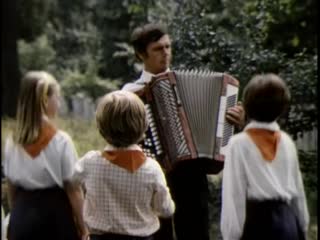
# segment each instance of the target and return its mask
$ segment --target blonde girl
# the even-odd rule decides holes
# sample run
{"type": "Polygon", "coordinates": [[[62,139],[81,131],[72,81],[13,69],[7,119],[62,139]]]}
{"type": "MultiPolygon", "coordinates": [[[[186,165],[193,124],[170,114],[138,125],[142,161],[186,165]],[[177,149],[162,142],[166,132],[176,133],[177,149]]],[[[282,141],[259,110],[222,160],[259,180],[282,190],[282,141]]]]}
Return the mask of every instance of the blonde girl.
{"type": "Polygon", "coordinates": [[[82,193],[80,188],[73,186],[70,182],[73,166],[77,159],[77,154],[71,139],[68,134],[60,130],[53,124],[52,119],[56,116],[59,105],[59,84],[53,76],[43,71],[30,71],[22,78],[18,103],[16,124],[12,135],[7,138],[4,155],[4,172],[8,185],[9,205],[11,209],[8,231],[8,239],[13,240],[27,239],[68,240],[85,238],[86,230],[82,218],[82,193]]]}

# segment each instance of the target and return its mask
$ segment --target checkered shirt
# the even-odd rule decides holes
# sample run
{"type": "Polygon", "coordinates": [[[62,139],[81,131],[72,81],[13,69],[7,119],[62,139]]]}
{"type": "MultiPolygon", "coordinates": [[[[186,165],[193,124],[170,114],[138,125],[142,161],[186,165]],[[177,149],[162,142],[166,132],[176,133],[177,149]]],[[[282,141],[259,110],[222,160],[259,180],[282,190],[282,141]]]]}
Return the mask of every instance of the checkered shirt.
{"type": "MultiPolygon", "coordinates": [[[[102,232],[115,233],[136,236],[148,236],[159,230],[159,221],[158,216],[167,217],[171,216],[175,210],[175,206],[170,194],[164,175],[160,166],[155,160],[148,157],[141,167],[133,173],[112,163],[101,156],[101,151],[90,151],[78,161],[75,167],[74,180],[84,183],[86,191],[84,210],[84,218],[92,232],[102,232]]],[[[133,150],[140,149],[137,145],[133,145],[128,149],[133,150]]],[[[105,149],[110,151],[110,147],[105,149]]]]}

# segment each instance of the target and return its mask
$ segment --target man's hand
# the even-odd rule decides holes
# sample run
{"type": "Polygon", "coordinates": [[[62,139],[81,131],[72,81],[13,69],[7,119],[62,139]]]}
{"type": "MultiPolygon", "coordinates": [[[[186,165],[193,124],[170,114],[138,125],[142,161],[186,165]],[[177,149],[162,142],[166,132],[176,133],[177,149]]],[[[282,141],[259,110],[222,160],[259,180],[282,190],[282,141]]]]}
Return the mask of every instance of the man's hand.
{"type": "Polygon", "coordinates": [[[231,124],[235,125],[238,129],[242,129],[244,127],[245,123],[245,113],[241,102],[238,102],[236,106],[232,107],[231,107],[227,109],[226,118],[230,124],[231,124]]]}

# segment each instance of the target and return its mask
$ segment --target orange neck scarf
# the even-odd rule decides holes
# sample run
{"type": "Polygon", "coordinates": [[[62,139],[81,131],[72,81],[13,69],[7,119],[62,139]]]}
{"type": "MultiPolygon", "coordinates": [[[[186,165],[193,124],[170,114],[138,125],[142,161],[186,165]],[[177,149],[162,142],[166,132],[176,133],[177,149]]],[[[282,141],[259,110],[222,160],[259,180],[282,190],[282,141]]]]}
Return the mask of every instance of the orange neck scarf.
{"type": "Polygon", "coordinates": [[[40,134],[35,142],[31,144],[25,145],[23,147],[28,154],[33,158],[37,157],[44,148],[48,145],[50,141],[53,137],[57,131],[57,130],[52,124],[48,123],[46,123],[40,130],[40,134]]]}
{"type": "Polygon", "coordinates": [[[127,170],[132,173],[139,169],[142,164],[146,161],[146,157],[144,153],[142,151],[138,150],[117,150],[115,151],[106,151],[102,152],[102,156],[107,160],[116,165],[127,170]]]}
{"type": "Polygon", "coordinates": [[[253,141],[260,151],[262,155],[265,160],[270,162],[274,160],[276,154],[277,148],[280,138],[280,132],[278,131],[273,131],[265,129],[255,128],[250,128],[252,129],[247,129],[246,132],[250,137],[253,141]]]}

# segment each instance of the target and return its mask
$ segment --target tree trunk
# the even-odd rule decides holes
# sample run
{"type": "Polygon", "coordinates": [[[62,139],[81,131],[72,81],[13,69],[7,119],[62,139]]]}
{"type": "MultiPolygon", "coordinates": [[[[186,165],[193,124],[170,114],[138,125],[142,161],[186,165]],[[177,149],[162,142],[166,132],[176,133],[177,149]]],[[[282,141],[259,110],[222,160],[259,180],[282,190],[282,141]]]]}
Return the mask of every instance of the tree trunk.
{"type": "Polygon", "coordinates": [[[20,84],[20,75],[18,62],[17,43],[18,30],[17,21],[17,9],[16,0],[5,0],[1,1],[2,7],[2,24],[2,32],[1,36],[2,40],[1,44],[2,49],[1,54],[1,66],[2,108],[1,112],[2,116],[15,117],[16,113],[17,101],[20,84]]]}

